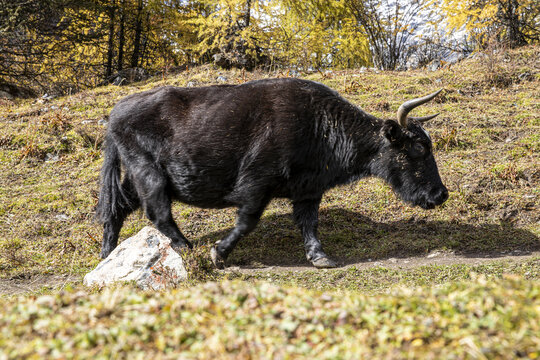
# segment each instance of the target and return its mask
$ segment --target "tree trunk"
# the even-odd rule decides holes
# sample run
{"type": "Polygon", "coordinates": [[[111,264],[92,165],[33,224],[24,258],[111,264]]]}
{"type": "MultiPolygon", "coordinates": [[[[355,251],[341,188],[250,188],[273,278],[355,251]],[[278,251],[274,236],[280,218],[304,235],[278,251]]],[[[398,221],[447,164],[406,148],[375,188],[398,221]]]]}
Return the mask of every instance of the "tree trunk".
{"type": "Polygon", "coordinates": [[[125,37],[124,33],[125,19],[125,0],[122,0],[121,8],[120,25],[119,32],[118,59],[117,66],[117,70],[120,71],[123,69],[123,61],[124,49],[125,37]]]}
{"type": "Polygon", "coordinates": [[[251,14],[251,0],[247,0],[246,8],[246,12],[244,18],[244,27],[249,27],[251,14]]]}
{"type": "Polygon", "coordinates": [[[131,60],[131,67],[134,68],[138,66],[140,53],[140,47],[142,28],[142,16],[143,4],[143,0],[139,0],[138,3],[137,13],[136,20],[135,31],[134,48],[131,60]]]}
{"type": "Polygon", "coordinates": [[[112,72],[112,66],[114,47],[114,39],[115,17],[115,13],[116,7],[115,0],[112,0],[112,4],[110,5],[109,12],[109,18],[110,24],[109,24],[108,47],[107,57],[106,74],[107,79],[111,76],[112,72]]]}
{"type": "Polygon", "coordinates": [[[518,47],[526,44],[527,43],[520,28],[520,25],[518,9],[518,4],[517,0],[508,0],[508,4],[506,14],[505,25],[507,29],[507,36],[509,43],[511,47],[518,47]]]}
{"type": "Polygon", "coordinates": [[[144,32],[142,42],[142,49],[140,53],[140,59],[139,63],[140,63],[143,68],[144,66],[144,61],[146,60],[145,56],[148,43],[148,39],[150,32],[150,15],[151,14],[147,13],[146,20],[146,29],[144,32]]]}

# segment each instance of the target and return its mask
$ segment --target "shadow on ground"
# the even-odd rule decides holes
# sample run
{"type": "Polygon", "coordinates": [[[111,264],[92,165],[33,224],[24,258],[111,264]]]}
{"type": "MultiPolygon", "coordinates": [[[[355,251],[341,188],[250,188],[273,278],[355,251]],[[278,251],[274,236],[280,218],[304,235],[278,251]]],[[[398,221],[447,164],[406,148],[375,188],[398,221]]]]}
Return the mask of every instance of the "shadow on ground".
{"type": "MultiPolygon", "coordinates": [[[[529,231],[514,227],[509,224],[464,224],[442,221],[399,221],[388,223],[378,223],[358,213],[342,209],[326,209],[320,211],[319,222],[319,236],[328,255],[345,265],[354,263],[384,259],[391,257],[401,258],[425,255],[434,250],[448,250],[464,256],[487,257],[505,256],[512,252],[518,252],[523,255],[540,249],[540,238],[529,231]]],[[[304,254],[302,238],[299,231],[292,220],[291,214],[264,216],[254,232],[240,242],[230,256],[228,262],[229,266],[309,266],[304,254]]],[[[222,231],[211,233],[198,239],[193,239],[197,245],[212,244],[232,229],[227,229],[222,231]]]]}

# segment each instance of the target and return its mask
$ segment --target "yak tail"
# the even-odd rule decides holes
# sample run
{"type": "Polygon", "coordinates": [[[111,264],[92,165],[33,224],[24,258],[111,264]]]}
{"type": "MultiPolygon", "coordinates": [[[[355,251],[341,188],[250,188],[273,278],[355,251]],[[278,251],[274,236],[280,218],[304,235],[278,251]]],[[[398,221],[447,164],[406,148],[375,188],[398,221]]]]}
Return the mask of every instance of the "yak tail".
{"type": "Polygon", "coordinates": [[[117,216],[119,210],[126,207],[130,206],[129,198],[122,188],[121,179],[121,162],[117,146],[112,139],[108,138],[105,143],[104,156],[104,161],[101,173],[101,187],[96,212],[97,218],[102,224],[117,216]]]}

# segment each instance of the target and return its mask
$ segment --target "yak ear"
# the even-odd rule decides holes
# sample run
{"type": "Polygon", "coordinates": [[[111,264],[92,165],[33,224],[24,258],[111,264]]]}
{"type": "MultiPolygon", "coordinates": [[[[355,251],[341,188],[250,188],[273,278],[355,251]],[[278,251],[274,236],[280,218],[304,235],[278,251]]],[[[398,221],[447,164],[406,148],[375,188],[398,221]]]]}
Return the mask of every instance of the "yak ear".
{"type": "Polygon", "coordinates": [[[399,125],[396,121],[390,120],[386,120],[383,125],[382,130],[381,128],[381,133],[386,139],[392,143],[398,143],[402,141],[404,135],[402,129],[401,125],[399,125]]]}

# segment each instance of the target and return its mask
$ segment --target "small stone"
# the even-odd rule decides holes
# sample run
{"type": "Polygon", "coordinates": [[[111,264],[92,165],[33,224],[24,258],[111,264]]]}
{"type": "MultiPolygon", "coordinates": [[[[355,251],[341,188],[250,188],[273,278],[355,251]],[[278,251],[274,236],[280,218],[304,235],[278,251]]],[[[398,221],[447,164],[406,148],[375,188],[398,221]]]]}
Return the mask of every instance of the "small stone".
{"type": "Polygon", "coordinates": [[[65,221],[69,220],[69,217],[65,214],[59,214],[55,216],[55,219],[59,221],[65,221]]]}
{"type": "Polygon", "coordinates": [[[324,292],[321,296],[321,300],[327,302],[332,301],[333,299],[332,295],[325,293],[324,292]]]}
{"type": "Polygon", "coordinates": [[[89,124],[93,122],[93,120],[84,120],[80,123],[84,125],[85,124],[89,124]]]}
{"type": "Polygon", "coordinates": [[[13,95],[5,91],[1,91],[0,89],[0,99],[14,100],[16,98],[13,95]]]}
{"type": "Polygon", "coordinates": [[[35,303],[39,306],[50,308],[53,308],[54,304],[55,306],[56,301],[55,297],[50,295],[43,295],[36,299],[35,303]]]}
{"type": "Polygon", "coordinates": [[[437,60],[433,60],[430,64],[427,65],[427,69],[430,71],[437,71],[441,66],[441,61],[439,59],[435,59],[437,60]]]}
{"type": "Polygon", "coordinates": [[[530,81],[534,80],[534,75],[529,71],[527,71],[523,73],[519,75],[518,74],[518,78],[523,81],[525,80],[529,80],[530,81]]]}
{"type": "Polygon", "coordinates": [[[115,77],[111,85],[120,86],[125,82],[127,82],[127,79],[121,76],[116,76],[118,77],[115,77]]]}
{"type": "Polygon", "coordinates": [[[59,161],[59,156],[58,154],[48,153],[45,156],[45,162],[55,162],[59,161]]]}
{"type": "Polygon", "coordinates": [[[340,325],[344,325],[347,321],[348,317],[349,316],[347,311],[343,310],[338,314],[337,323],[337,325],[342,326],[340,325]]]}
{"type": "Polygon", "coordinates": [[[171,240],[152,227],[147,226],[137,234],[121,242],[111,253],[107,258],[100,262],[97,267],[84,277],[83,282],[85,286],[103,286],[118,282],[128,282],[133,281],[142,289],[156,290],[174,286],[187,278],[187,272],[184,266],[181,256],[176,253],[171,246],[171,240]]]}
{"type": "Polygon", "coordinates": [[[228,79],[227,78],[227,77],[221,75],[217,77],[216,80],[223,83],[226,83],[228,79]]]}
{"type": "Polygon", "coordinates": [[[100,119],[98,122],[98,125],[105,126],[106,126],[108,122],[106,122],[108,121],[104,119],[100,119]]]}
{"type": "Polygon", "coordinates": [[[229,272],[235,273],[239,273],[240,271],[240,267],[238,266],[231,266],[233,267],[228,267],[227,270],[229,272]]]}

